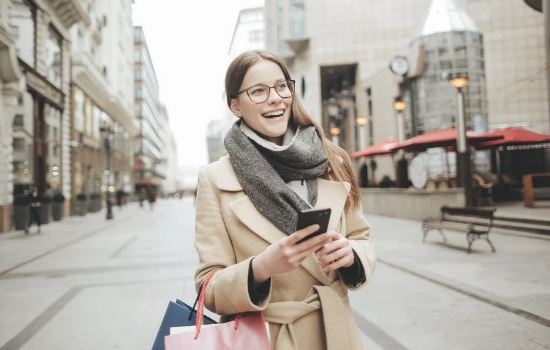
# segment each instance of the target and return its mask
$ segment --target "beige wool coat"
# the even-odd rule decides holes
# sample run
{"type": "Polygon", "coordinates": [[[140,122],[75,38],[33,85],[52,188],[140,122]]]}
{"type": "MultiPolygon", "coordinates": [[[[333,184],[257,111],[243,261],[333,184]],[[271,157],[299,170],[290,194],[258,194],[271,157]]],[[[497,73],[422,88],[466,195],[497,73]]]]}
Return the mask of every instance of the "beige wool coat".
{"type": "MultiPolygon", "coordinates": [[[[229,158],[226,156],[204,168],[199,175],[199,183],[196,201],[196,236],[195,245],[200,259],[195,279],[197,289],[208,273],[217,270],[207,289],[205,307],[221,316],[252,311],[261,311],[269,326],[272,349],[283,350],[318,350],[363,349],[356,325],[353,320],[347,293],[349,289],[356,289],[362,285],[345,285],[338,272],[324,273],[313,253],[307,257],[299,267],[291,271],[273,276],[267,297],[256,304],[250,300],[248,285],[250,260],[261,252],[270,244],[286,236],[257,210],[239,183],[229,158]]],[[[373,244],[370,238],[370,228],[363,215],[361,207],[345,211],[344,206],[351,186],[347,183],[319,179],[316,208],[332,208],[329,228],[347,237],[364,270],[367,282],[373,273],[376,261],[373,244]]]]}

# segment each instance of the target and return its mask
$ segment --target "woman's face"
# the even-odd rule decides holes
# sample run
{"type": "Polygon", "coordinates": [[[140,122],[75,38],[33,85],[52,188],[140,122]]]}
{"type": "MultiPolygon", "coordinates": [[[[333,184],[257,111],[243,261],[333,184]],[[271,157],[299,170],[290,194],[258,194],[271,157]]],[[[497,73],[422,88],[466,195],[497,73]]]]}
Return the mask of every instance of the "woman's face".
{"type": "MultiPolygon", "coordinates": [[[[238,116],[243,118],[247,125],[249,126],[265,139],[278,144],[282,143],[282,137],[286,132],[291,112],[292,96],[287,98],[281,98],[274,88],[272,88],[266,101],[259,103],[253,102],[249,97],[246,91],[242,93],[236,98],[232,100],[231,107],[232,111],[238,116]]],[[[262,60],[250,67],[245,75],[239,90],[240,91],[259,85],[273,86],[286,80],[283,72],[277,64],[268,60],[262,60]]],[[[254,89],[248,91],[253,93],[254,89]]]]}

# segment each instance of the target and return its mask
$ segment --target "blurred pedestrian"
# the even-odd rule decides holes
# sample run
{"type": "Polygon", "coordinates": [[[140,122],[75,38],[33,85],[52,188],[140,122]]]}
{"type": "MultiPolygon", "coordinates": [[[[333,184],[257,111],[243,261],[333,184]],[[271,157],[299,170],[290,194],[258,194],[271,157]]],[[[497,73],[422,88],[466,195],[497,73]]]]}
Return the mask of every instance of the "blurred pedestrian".
{"type": "Polygon", "coordinates": [[[29,195],[28,193],[30,204],[30,211],[29,224],[27,228],[25,229],[25,233],[28,234],[30,228],[34,222],[37,226],[37,234],[41,234],[41,208],[42,204],[41,203],[42,199],[36,187],[32,185],[29,189],[29,195]]]}
{"type": "Polygon", "coordinates": [[[322,128],[311,119],[295,93],[295,85],[283,60],[266,51],[248,51],[235,58],[226,72],[225,87],[228,107],[239,119],[227,133],[224,142],[228,154],[200,171],[196,207],[195,244],[200,262],[194,278],[197,290],[204,278],[214,272],[205,301],[205,306],[225,319],[231,315],[252,311],[261,312],[268,323],[273,349],[363,350],[348,300],[348,289],[357,289],[370,279],[376,261],[369,227],[361,208],[357,180],[348,154],[325,137],[322,128]],[[312,207],[332,209],[328,231],[302,241],[319,228],[317,224],[296,231],[298,212],[312,207]]]}
{"type": "Polygon", "coordinates": [[[151,211],[152,210],[156,201],[156,199],[157,195],[155,186],[149,186],[147,192],[147,198],[149,202],[150,206],[151,211]]]}
{"type": "Polygon", "coordinates": [[[116,201],[119,208],[121,208],[123,203],[124,192],[123,191],[119,189],[116,193],[116,201]]]}
{"type": "Polygon", "coordinates": [[[140,207],[143,207],[143,203],[145,200],[147,196],[146,195],[146,189],[143,187],[141,187],[138,192],[138,196],[139,204],[140,207]]]}

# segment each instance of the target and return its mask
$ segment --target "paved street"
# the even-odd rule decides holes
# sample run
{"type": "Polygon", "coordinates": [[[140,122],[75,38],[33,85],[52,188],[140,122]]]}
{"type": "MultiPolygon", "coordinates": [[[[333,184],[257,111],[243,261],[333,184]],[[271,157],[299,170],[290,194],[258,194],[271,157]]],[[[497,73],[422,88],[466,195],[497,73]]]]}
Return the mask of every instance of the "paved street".
{"type": "MultiPolygon", "coordinates": [[[[163,200],[152,210],[132,203],[120,210],[116,208],[113,222],[105,222],[103,212],[80,217],[72,217],[44,226],[41,235],[14,232],[0,235],[0,349],[149,349],[168,301],[177,297],[190,301],[194,299],[193,276],[196,260],[193,244],[193,200],[187,197],[183,200],[163,200]]],[[[367,349],[550,349],[550,239],[502,234],[494,234],[492,238],[497,250],[494,255],[482,241],[474,243],[474,252],[469,255],[465,253],[466,242],[463,234],[448,234],[449,245],[438,244],[442,239],[435,233],[422,245],[419,222],[366,215],[372,226],[380,260],[376,273],[366,288],[352,294],[352,303],[367,349]]]]}

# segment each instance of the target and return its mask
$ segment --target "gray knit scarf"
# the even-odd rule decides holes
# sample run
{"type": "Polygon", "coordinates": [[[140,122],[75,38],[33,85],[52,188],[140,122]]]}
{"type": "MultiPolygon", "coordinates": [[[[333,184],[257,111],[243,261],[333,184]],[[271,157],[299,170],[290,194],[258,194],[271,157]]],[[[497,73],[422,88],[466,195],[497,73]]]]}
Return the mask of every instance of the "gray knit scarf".
{"type": "Polygon", "coordinates": [[[285,233],[290,234],[294,232],[299,211],[311,208],[296,192],[291,189],[287,182],[297,180],[306,180],[309,201],[313,207],[317,199],[317,178],[325,173],[328,163],[321,140],[313,126],[297,128],[295,137],[292,144],[284,150],[276,151],[266,149],[250,139],[243,133],[239,126],[240,120],[231,127],[224,140],[225,147],[229,155],[231,164],[234,168],[239,182],[258,211],[267,218],[277,227],[285,233]]]}

